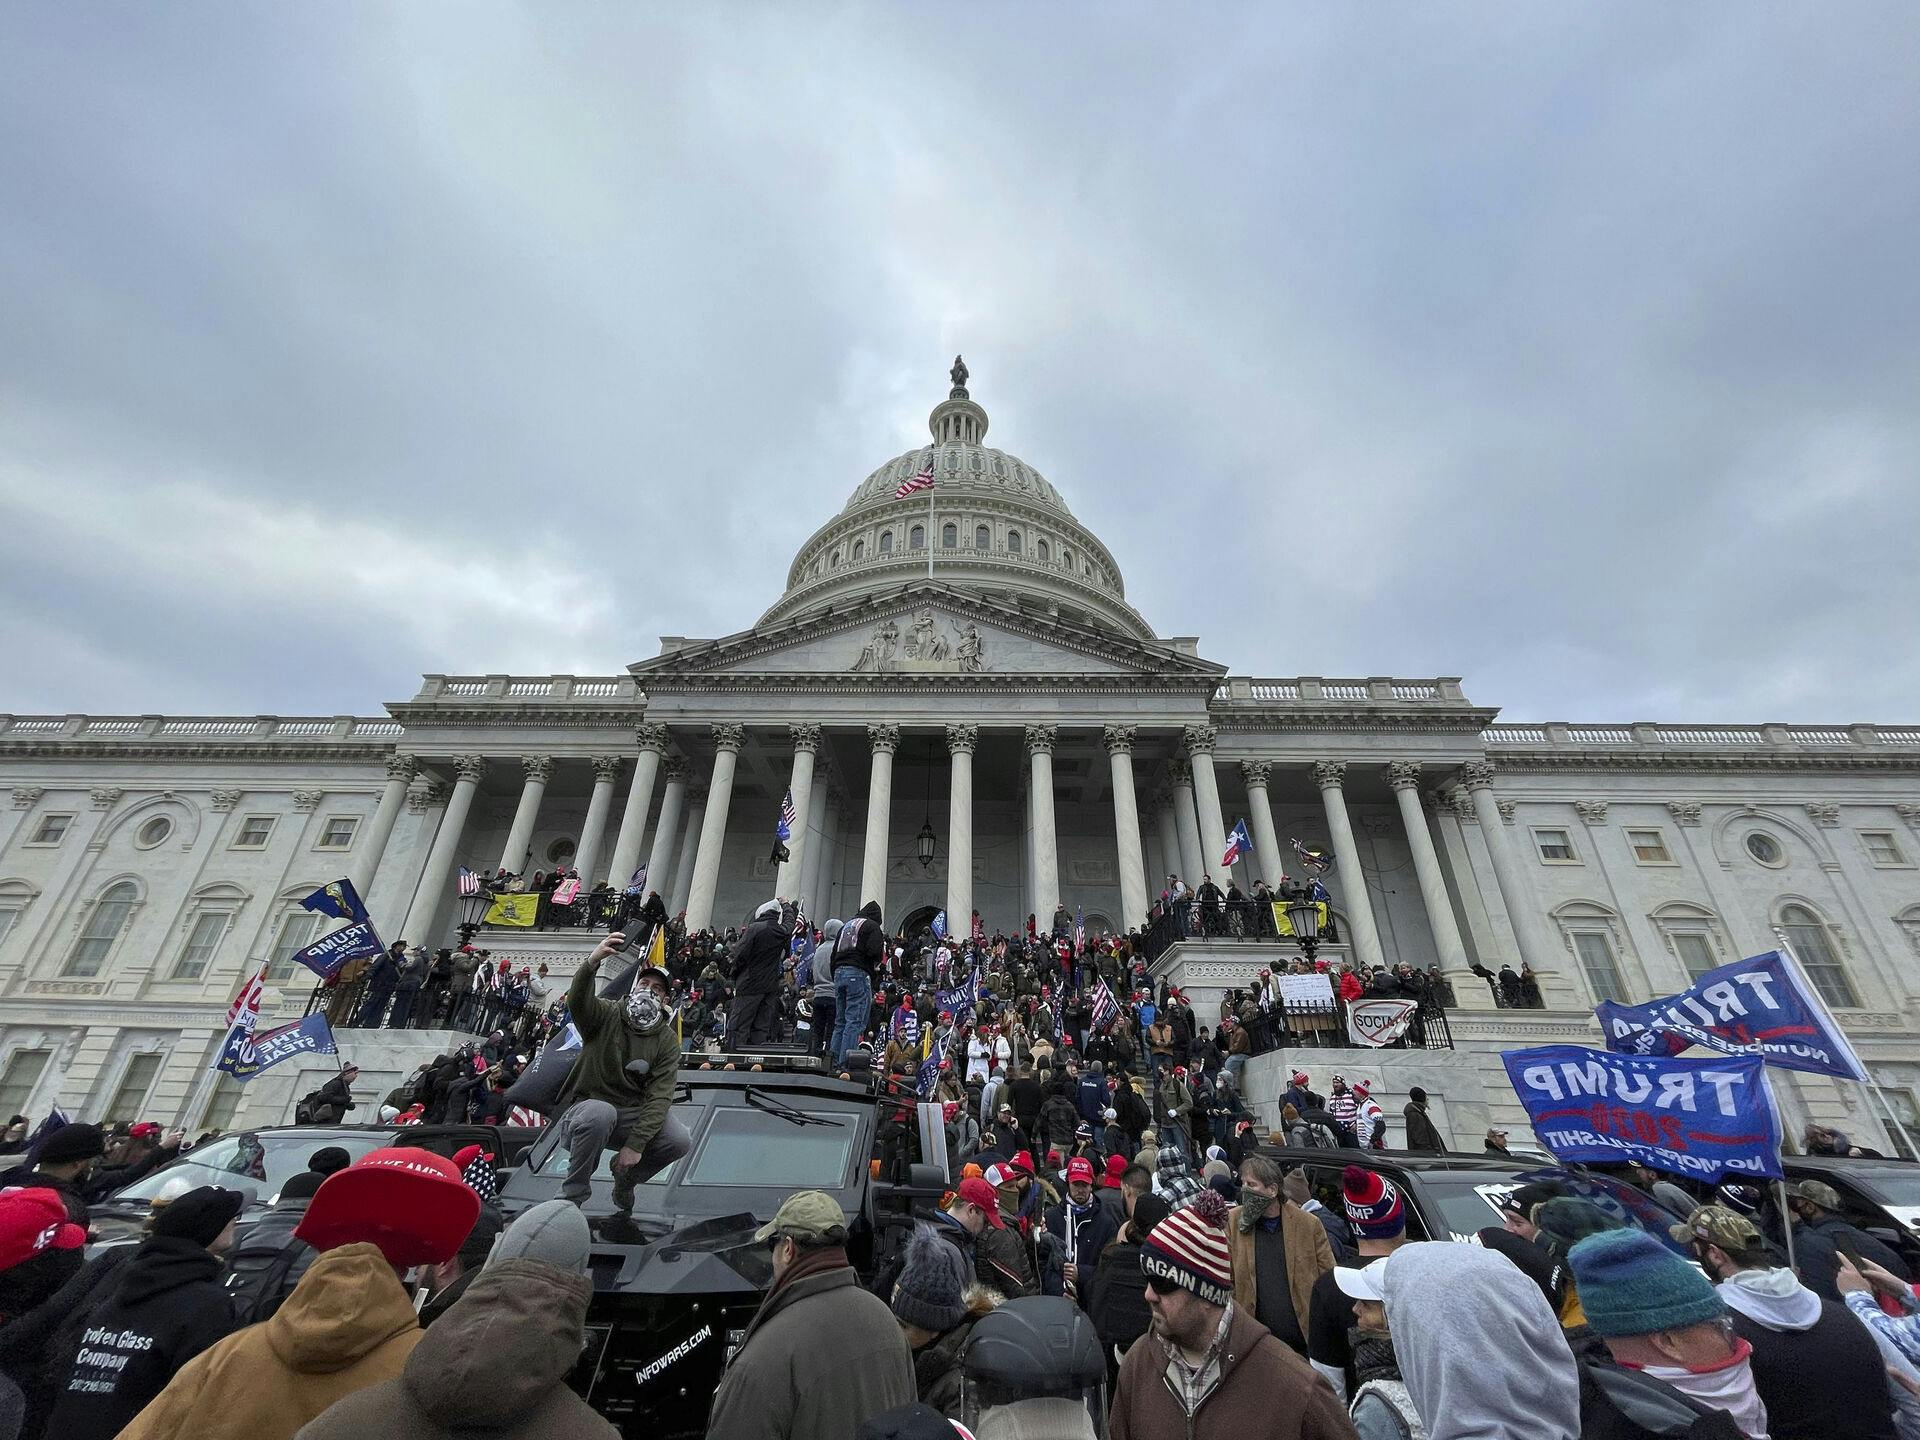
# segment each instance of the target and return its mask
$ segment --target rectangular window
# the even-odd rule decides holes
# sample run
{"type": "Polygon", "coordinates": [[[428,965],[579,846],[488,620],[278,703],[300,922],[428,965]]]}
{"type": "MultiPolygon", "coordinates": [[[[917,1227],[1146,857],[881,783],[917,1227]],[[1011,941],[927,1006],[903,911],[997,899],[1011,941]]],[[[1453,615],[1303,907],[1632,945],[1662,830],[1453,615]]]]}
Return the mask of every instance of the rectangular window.
{"type": "Polygon", "coordinates": [[[1895,835],[1891,832],[1870,832],[1861,832],[1861,838],[1870,859],[1876,866],[1905,866],[1906,860],[1895,835]]]}
{"type": "Polygon", "coordinates": [[[244,819],[232,844],[232,848],[243,849],[260,849],[266,846],[273,832],[276,816],[249,815],[244,819]]]}
{"type": "MultiPolygon", "coordinates": [[[[1888,1123],[1889,1132],[1900,1158],[1911,1161],[1920,1159],[1920,1105],[1911,1091],[1900,1089],[1886,1089],[1881,1092],[1886,1096],[1892,1111],[1892,1118],[1888,1123]]],[[[18,1106],[4,1111],[8,1115],[18,1112],[18,1106]]]]}
{"type": "Polygon", "coordinates": [[[57,846],[71,825],[74,818],[71,814],[50,814],[43,816],[27,844],[38,846],[57,846]]]}
{"type": "Polygon", "coordinates": [[[22,1049],[14,1052],[7,1060],[4,1071],[0,1071],[0,1124],[12,1115],[26,1113],[29,1100],[43,1073],[52,1053],[50,1049],[22,1049]]]}
{"type": "Polygon", "coordinates": [[[16,905],[0,905],[0,946],[4,946],[8,935],[23,913],[23,907],[16,905]]]}
{"type": "Polygon", "coordinates": [[[217,1078],[206,1110],[199,1123],[200,1130],[224,1131],[229,1127],[245,1094],[245,1085],[228,1074],[220,1073],[217,1078]]]}
{"type": "Polygon", "coordinates": [[[1575,933],[1572,938],[1584,972],[1595,1000],[1627,1001],[1625,989],[1609,939],[1604,933],[1588,931],[1575,933]]]}
{"type": "Polygon", "coordinates": [[[1700,932],[1689,931],[1674,933],[1671,938],[1675,949],[1690,978],[1696,981],[1718,963],[1708,936],[1700,932]]]}
{"type": "Polygon", "coordinates": [[[1627,834],[1636,862],[1642,864],[1664,865],[1674,863],[1661,831],[1657,829],[1630,829],[1627,834]]]}
{"type": "Polygon", "coordinates": [[[330,816],[326,821],[316,848],[328,850],[346,850],[350,847],[356,834],[359,821],[356,817],[344,816],[330,816]]]}
{"type": "Polygon", "coordinates": [[[1534,834],[1541,861],[1549,863],[1576,863],[1576,857],[1567,831],[1556,829],[1536,829],[1534,834]]]}
{"type": "Polygon", "coordinates": [[[311,942],[321,917],[313,912],[299,911],[285,917],[273,944],[266,976],[267,983],[282,986],[298,968],[292,958],[295,953],[311,942]]]}
{"type": "Polygon", "coordinates": [[[197,914],[170,977],[177,980],[196,980],[203,977],[231,919],[230,913],[223,911],[211,911],[197,914]]]}
{"type": "Polygon", "coordinates": [[[133,1056],[123,1073],[119,1084],[103,1114],[103,1121],[136,1123],[146,1118],[141,1112],[147,1103],[148,1094],[163,1064],[164,1056],[158,1053],[143,1053],[133,1056]]]}

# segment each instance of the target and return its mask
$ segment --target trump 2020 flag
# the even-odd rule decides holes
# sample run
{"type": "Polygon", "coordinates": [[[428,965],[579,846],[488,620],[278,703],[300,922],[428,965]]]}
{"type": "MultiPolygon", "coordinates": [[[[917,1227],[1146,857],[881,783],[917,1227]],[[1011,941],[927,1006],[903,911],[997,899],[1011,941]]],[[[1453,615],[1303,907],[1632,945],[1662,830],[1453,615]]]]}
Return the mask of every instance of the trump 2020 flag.
{"type": "Polygon", "coordinates": [[[237,1029],[230,1035],[225,1050],[214,1067],[244,1082],[277,1064],[300,1055],[337,1053],[337,1046],[325,1014],[316,1013],[292,1024],[256,1034],[249,1035],[237,1029]]]}
{"type": "Polygon", "coordinates": [[[311,970],[327,982],[333,980],[347,964],[356,959],[371,958],[380,954],[385,948],[369,922],[363,921],[338,929],[296,952],[291,958],[297,963],[311,970]]]}
{"type": "Polygon", "coordinates": [[[1248,832],[1246,822],[1242,818],[1227,836],[1227,844],[1221,863],[1222,868],[1229,868],[1243,856],[1252,852],[1254,847],[1248,832]]]}
{"type": "Polygon", "coordinates": [[[301,907],[343,920],[356,923],[365,923],[370,916],[352,881],[344,878],[320,887],[300,902],[301,907]]]}
{"type": "Polygon", "coordinates": [[[1636,1161],[1693,1179],[1716,1182],[1726,1177],[1782,1179],[1779,1123],[1763,1060],[1756,1056],[1694,1060],[1622,1054],[1576,1046],[1548,1046],[1503,1053],[1504,1066],[1542,1144],[1560,1161],[1636,1161]]]}
{"type": "Polygon", "coordinates": [[[1776,950],[1714,968],[1681,993],[1635,1006],[1604,1001],[1595,1008],[1609,1050],[1632,1054],[1672,1056],[1695,1044],[1728,1054],[1757,1055],[1774,1066],[1860,1081],[1869,1078],[1859,1058],[1819,998],[1785,954],[1776,950]]]}

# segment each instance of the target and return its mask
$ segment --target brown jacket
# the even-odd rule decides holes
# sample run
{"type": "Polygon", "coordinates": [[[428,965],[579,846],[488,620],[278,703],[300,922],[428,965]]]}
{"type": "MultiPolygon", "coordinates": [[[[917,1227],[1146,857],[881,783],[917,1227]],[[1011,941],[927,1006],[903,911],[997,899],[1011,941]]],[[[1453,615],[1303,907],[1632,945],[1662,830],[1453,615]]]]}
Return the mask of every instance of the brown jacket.
{"type": "Polygon", "coordinates": [[[379,1250],[370,1243],[354,1243],[320,1254],[271,1320],[238,1331],[192,1359],[118,1437],[125,1440],[286,1440],[343,1396],[397,1376],[422,1334],[410,1298],[379,1250]]]}
{"type": "MultiPolygon", "coordinates": [[[[1334,1268],[1334,1260],[1326,1232],[1319,1220],[1290,1201],[1283,1201],[1281,1228],[1284,1239],[1290,1293],[1302,1336],[1308,1334],[1311,1296],[1316,1281],[1320,1275],[1334,1268]]],[[[1250,1319],[1257,1314],[1257,1288],[1253,1233],[1240,1229],[1240,1205],[1228,1210],[1226,1228],[1234,1278],[1234,1299],[1250,1319]]]]}
{"type": "Polygon", "coordinates": [[[1120,1369],[1109,1429],[1110,1440],[1158,1440],[1185,1435],[1190,1440],[1327,1440],[1357,1440],[1356,1432],[1328,1383],[1291,1349],[1275,1339],[1245,1308],[1236,1305],[1229,1327],[1220,1380],[1190,1420],[1167,1379],[1167,1356],[1163,1343],[1150,1331],[1129,1348],[1120,1369]]]}

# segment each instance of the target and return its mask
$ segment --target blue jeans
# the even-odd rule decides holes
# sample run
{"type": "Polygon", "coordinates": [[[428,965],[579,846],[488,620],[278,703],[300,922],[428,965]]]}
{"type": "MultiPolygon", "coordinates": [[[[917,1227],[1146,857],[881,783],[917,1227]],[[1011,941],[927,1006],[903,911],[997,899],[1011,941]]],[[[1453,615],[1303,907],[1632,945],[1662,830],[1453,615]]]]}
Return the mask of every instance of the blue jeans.
{"type": "Polygon", "coordinates": [[[866,972],[858,966],[848,965],[833,970],[836,1018],[830,1054],[835,1065],[843,1064],[848,1053],[860,1042],[870,1014],[872,999],[872,982],[866,972]]]}

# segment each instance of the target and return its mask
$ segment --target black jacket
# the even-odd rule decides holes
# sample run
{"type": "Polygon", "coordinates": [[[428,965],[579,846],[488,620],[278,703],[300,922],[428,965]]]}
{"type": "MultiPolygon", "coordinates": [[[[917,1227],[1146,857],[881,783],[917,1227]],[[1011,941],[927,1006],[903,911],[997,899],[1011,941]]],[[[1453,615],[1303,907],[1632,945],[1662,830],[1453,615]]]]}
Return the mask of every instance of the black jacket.
{"type": "Polygon", "coordinates": [[[884,959],[886,939],[882,926],[882,912],[878,903],[870,901],[857,912],[854,922],[850,920],[836,939],[831,959],[833,969],[852,966],[862,969],[871,980],[884,959]]]}
{"type": "Polygon", "coordinates": [[[1865,1259],[1884,1268],[1902,1280],[1911,1282],[1913,1277],[1904,1259],[1889,1246],[1836,1215],[1823,1213],[1819,1220],[1799,1227],[1832,1242],[1837,1249],[1843,1246],[1853,1249],[1865,1259]]]}
{"type": "Polygon", "coordinates": [[[1751,1366],[1756,1389],[1767,1410],[1771,1440],[1822,1440],[1829,1435],[1845,1435],[1851,1440],[1895,1440],[1894,1413],[1883,1359],[1865,1325],[1841,1304],[1823,1299],[1820,1318],[1806,1330],[1773,1330],[1736,1309],[1732,1316],[1734,1331],[1752,1345],[1751,1366]]]}
{"type": "Polygon", "coordinates": [[[157,1395],[186,1363],[234,1329],[231,1307],[220,1280],[221,1261],[194,1241],[168,1236],[149,1237],[125,1267],[114,1295],[90,1316],[77,1351],[56,1374],[56,1395],[47,1431],[60,1440],[111,1440],[157,1395]]]}
{"type": "Polygon", "coordinates": [[[775,917],[756,920],[750,924],[733,949],[731,979],[736,994],[767,994],[777,991],[783,962],[788,952],[790,934],[775,917]]]}
{"type": "Polygon", "coordinates": [[[231,1295],[240,1323],[265,1321],[275,1313],[319,1253],[308,1243],[292,1234],[304,1218],[310,1202],[306,1197],[281,1200],[238,1235],[223,1270],[223,1284],[231,1295]]]}
{"type": "Polygon", "coordinates": [[[136,1245],[111,1246],[91,1259],[56,1292],[26,1314],[9,1320],[0,1330],[0,1370],[13,1379],[22,1391],[27,1412],[19,1433],[28,1440],[41,1435],[54,1399],[55,1369],[61,1382],[65,1382],[65,1362],[78,1350],[80,1331],[95,1310],[113,1295],[123,1268],[136,1252],[136,1245]]]}
{"type": "Polygon", "coordinates": [[[1124,1239],[1108,1248],[1101,1258],[1091,1287],[1081,1286],[1087,1293],[1087,1305],[1104,1350],[1117,1346],[1123,1353],[1150,1328],[1150,1313],[1144,1295],[1145,1276],[1140,1264],[1141,1245],[1124,1239]]]}
{"type": "MultiPolygon", "coordinates": [[[[1101,1253],[1116,1236],[1118,1228],[1110,1207],[1099,1203],[1097,1190],[1086,1210],[1074,1218],[1076,1264],[1078,1268],[1077,1293],[1078,1303],[1091,1314],[1091,1293],[1101,1253]]],[[[1066,1229],[1071,1213],[1070,1202],[1064,1202],[1046,1208],[1043,1222],[1046,1229],[1062,1242],[1058,1252],[1062,1264],[1067,1258],[1066,1229]]]]}

